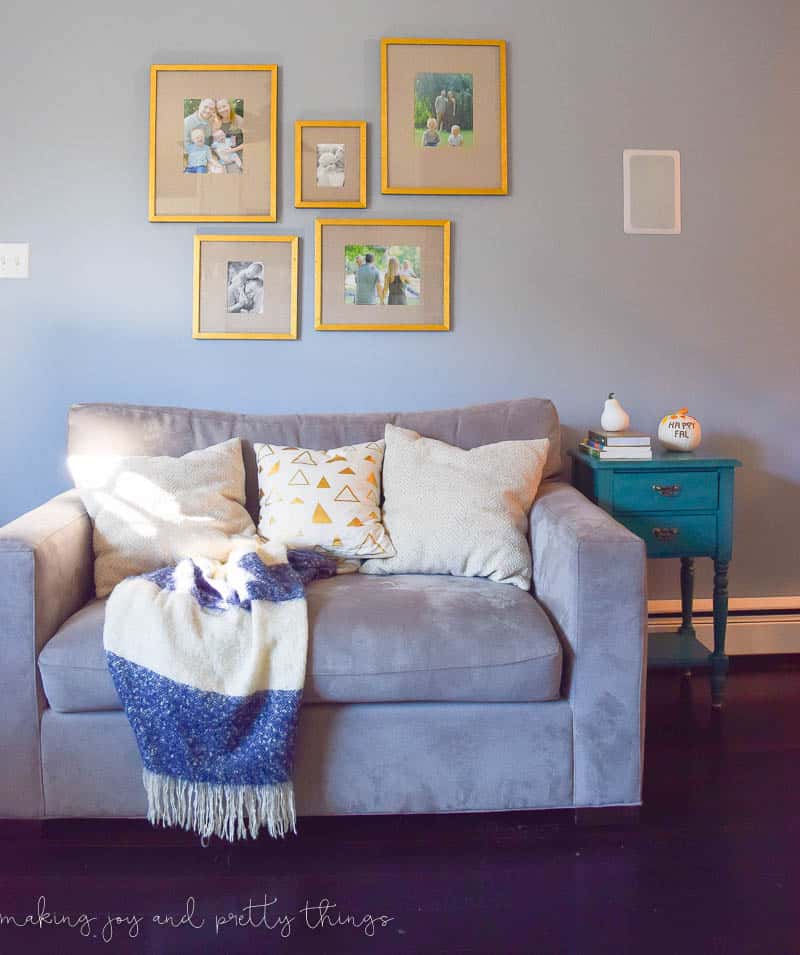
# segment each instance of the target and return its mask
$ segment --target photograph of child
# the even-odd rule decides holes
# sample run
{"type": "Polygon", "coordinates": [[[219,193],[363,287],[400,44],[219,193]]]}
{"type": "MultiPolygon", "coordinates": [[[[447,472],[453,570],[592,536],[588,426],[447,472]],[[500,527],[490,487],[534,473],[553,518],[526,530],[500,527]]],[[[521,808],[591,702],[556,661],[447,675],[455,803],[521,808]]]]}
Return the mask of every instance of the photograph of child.
{"type": "Polygon", "coordinates": [[[439,145],[441,138],[438,131],[437,119],[434,117],[430,117],[427,122],[426,128],[422,137],[422,146],[429,146],[434,147],[439,145]]]}
{"type": "Polygon", "coordinates": [[[419,73],[415,75],[414,96],[414,113],[413,122],[415,141],[417,145],[428,148],[442,145],[470,147],[473,143],[473,73],[419,73]]]}
{"type": "Polygon", "coordinates": [[[263,314],[264,296],[264,267],[262,262],[256,261],[229,261],[227,265],[227,313],[255,315],[263,314]]]}
{"type": "Polygon", "coordinates": [[[183,141],[184,153],[184,173],[216,173],[243,174],[244,133],[243,129],[244,103],[242,99],[222,97],[216,98],[202,98],[184,99],[183,141]]]}
{"type": "Polygon", "coordinates": [[[198,126],[191,130],[187,149],[184,172],[192,174],[205,174],[209,172],[209,167],[216,172],[219,166],[205,140],[203,129],[198,126]]]}
{"type": "Polygon", "coordinates": [[[343,188],[345,180],[345,145],[341,143],[334,144],[317,144],[316,149],[317,162],[316,175],[316,182],[318,187],[343,188]]]}
{"type": "Polygon", "coordinates": [[[359,305],[418,305],[421,297],[421,249],[417,246],[400,245],[384,247],[379,246],[349,245],[345,248],[345,279],[344,283],[345,303],[359,305]]]}

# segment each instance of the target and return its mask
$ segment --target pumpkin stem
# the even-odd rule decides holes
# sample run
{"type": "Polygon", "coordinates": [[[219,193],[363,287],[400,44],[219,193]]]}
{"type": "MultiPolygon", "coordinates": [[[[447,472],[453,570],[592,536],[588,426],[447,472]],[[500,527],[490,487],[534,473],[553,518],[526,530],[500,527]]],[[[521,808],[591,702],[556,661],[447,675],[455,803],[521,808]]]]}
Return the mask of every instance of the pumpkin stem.
{"type": "Polygon", "coordinates": [[[608,394],[608,398],[609,400],[614,398],[616,393],[612,392],[608,394]]]}
{"type": "Polygon", "coordinates": [[[677,414],[681,416],[687,415],[688,413],[688,408],[682,408],[678,410],[677,414]]]}

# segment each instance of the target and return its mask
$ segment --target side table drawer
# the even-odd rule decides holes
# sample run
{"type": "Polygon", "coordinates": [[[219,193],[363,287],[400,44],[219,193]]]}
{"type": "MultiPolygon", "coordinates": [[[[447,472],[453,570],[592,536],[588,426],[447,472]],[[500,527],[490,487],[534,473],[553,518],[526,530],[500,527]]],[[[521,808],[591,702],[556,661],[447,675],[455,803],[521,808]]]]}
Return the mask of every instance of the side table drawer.
{"type": "Polygon", "coordinates": [[[613,485],[613,504],[615,512],[658,511],[716,510],[718,505],[718,475],[716,471],[670,471],[626,472],[622,471],[614,474],[613,485]]]}
{"type": "Polygon", "coordinates": [[[711,556],[716,552],[717,538],[717,514],[645,514],[617,513],[615,510],[614,517],[634,533],[645,541],[648,557],[711,556]]]}

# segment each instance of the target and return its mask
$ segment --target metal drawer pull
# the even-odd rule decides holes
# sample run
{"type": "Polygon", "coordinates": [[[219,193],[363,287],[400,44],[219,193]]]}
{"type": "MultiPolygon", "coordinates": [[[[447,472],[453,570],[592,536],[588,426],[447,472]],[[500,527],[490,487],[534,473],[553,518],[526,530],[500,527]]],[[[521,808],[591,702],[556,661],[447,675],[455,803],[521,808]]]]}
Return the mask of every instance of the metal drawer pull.
{"type": "Polygon", "coordinates": [[[666,485],[653,484],[652,489],[663,497],[674,497],[679,495],[682,487],[678,484],[666,485]]]}
{"type": "Polygon", "coordinates": [[[660,541],[671,541],[679,535],[679,529],[674,527],[654,527],[652,530],[653,535],[660,541]]]}

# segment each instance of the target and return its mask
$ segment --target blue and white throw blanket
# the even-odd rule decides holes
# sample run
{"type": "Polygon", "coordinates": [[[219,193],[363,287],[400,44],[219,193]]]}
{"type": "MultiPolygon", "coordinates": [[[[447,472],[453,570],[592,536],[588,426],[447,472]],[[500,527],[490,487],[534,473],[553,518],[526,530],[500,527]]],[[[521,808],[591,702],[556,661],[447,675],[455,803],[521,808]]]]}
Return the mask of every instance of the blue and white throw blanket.
{"type": "Polygon", "coordinates": [[[291,774],[296,730],[305,675],[308,631],[304,585],[337,574],[337,561],[313,551],[292,551],[251,538],[234,547],[225,563],[199,558],[122,581],[110,595],[106,612],[104,643],[110,672],[137,740],[144,767],[143,778],[148,800],[148,819],[153,824],[176,825],[195,831],[205,838],[213,834],[229,840],[257,835],[262,826],[274,837],[295,830],[295,808],[291,774]]]}

